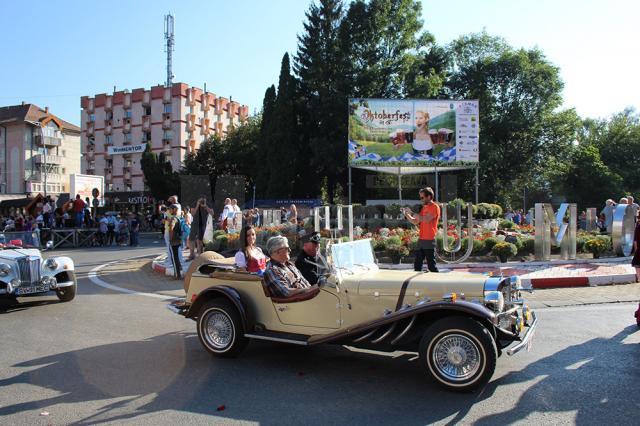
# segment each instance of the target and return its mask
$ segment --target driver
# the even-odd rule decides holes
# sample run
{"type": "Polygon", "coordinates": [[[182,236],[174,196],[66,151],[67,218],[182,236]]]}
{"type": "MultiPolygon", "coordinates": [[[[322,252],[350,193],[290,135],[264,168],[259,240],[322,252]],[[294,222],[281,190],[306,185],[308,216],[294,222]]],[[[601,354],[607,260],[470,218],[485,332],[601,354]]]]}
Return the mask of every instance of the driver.
{"type": "Polygon", "coordinates": [[[307,281],[295,265],[290,260],[290,250],[287,238],[279,235],[270,238],[267,242],[267,250],[271,260],[267,266],[263,277],[264,281],[267,286],[272,297],[277,297],[284,298],[307,292],[311,288],[311,284],[307,281]]]}
{"type": "Polygon", "coordinates": [[[298,256],[296,260],[295,265],[310,284],[315,284],[319,283],[320,275],[319,267],[317,265],[320,261],[318,254],[320,243],[320,235],[317,231],[302,237],[303,245],[303,251],[298,256]]]}

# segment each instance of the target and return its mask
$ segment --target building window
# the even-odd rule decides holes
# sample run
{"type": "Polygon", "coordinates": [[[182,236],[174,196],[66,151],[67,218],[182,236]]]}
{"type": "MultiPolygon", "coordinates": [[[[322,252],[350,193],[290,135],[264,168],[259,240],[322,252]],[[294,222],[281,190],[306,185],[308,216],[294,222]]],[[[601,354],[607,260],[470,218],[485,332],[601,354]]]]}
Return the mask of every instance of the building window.
{"type": "Polygon", "coordinates": [[[164,104],[164,113],[171,113],[172,111],[172,105],[170,104],[164,104]]]}
{"type": "Polygon", "coordinates": [[[113,160],[111,159],[107,159],[106,163],[108,168],[112,168],[113,164],[113,160]]]}
{"type": "Polygon", "coordinates": [[[130,142],[132,141],[132,137],[131,133],[126,133],[125,132],[124,137],[125,142],[130,142]]]}
{"type": "Polygon", "coordinates": [[[144,108],[144,115],[151,115],[151,106],[147,106],[145,107],[144,108]]]}
{"type": "Polygon", "coordinates": [[[95,143],[95,139],[94,137],[90,137],[88,140],[88,144],[90,145],[94,145],[95,143]]]}
{"type": "Polygon", "coordinates": [[[94,114],[90,114],[89,117],[89,122],[95,122],[95,116],[94,114]]]}
{"type": "Polygon", "coordinates": [[[142,141],[145,142],[150,142],[151,140],[151,133],[149,132],[145,132],[144,134],[143,132],[143,137],[142,141]]]}
{"type": "Polygon", "coordinates": [[[66,150],[62,150],[62,157],[66,157],[66,150]]]}
{"type": "Polygon", "coordinates": [[[163,139],[166,140],[172,140],[173,132],[170,130],[165,130],[163,134],[163,139]]]}
{"type": "Polygon", "coordinates": [[[132,113],[130,109],[126,109],[128,110],[125,110],[125,118],[131,119],[130,118],[132,117],[132,113]]]}
{"type": "Polygon", "coordinates": [[[106,137],[105,135],[105,143],[108,144],[112,144],[112,137],[111,135],[107,135],[106,137]]]}
{"type": "Polygon", "coordinates": [[[113,112],[111,111],[106,111],[106,120],[112,120],[113,118],[113,112]]]}

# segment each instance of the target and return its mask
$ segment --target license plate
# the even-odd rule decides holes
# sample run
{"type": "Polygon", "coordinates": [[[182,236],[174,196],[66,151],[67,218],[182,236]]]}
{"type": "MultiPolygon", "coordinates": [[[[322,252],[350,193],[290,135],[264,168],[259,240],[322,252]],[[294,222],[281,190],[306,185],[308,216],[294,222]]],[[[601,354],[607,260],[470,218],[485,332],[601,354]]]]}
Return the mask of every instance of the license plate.
{"type": "Polygon", "coordinates": [[[49,290],[48,286],[42,285],[41,286],[29,287],[20,287],[15,290],[16,295],[23,295],[37,293],[46,292],[49,290]]]}

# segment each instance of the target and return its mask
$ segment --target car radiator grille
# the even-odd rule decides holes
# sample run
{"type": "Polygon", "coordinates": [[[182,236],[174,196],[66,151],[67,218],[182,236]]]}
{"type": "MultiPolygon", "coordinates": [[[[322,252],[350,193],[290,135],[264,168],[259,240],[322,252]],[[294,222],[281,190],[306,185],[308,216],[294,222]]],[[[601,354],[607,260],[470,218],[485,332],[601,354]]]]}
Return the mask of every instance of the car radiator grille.
{"type": "Polygon", "coordinates": [[[34,259],[24,258],[22,259],[18,259],[19,277],[22,284],[29,284],[41,281],[40,280],[40,259],[34,259]]]}

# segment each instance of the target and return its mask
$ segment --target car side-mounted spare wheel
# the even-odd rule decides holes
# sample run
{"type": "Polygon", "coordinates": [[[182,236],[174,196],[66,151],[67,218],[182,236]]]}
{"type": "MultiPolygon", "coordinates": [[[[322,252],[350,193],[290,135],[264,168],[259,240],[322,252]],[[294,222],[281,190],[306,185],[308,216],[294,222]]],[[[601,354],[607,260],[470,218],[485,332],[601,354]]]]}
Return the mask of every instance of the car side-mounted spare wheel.
{"type": "Polygon", "coordinates": [[[230,301],[220,298],[216,298],[205,303],[201,308],[198,315],[197,324],[197,330],[199,339],[202,344],[211,354],[222,357],[235,357],[247,346],[248,340],[244,335],[244,331],[241,318],[236,308],[230,301]]]}
{"type": "Polygon", "coordinates": [[[444,318],[432,324],[425,332],[420,342],[419,351],[420,364],[426,371],[428,375],[441,385],[450,390],[457,391],[470,391],[485,385],[490,379],[495,371],[497,356],[497,350],[495,342],[489,330],[478,321],[468,317],[454,316],[444,318]]]}

